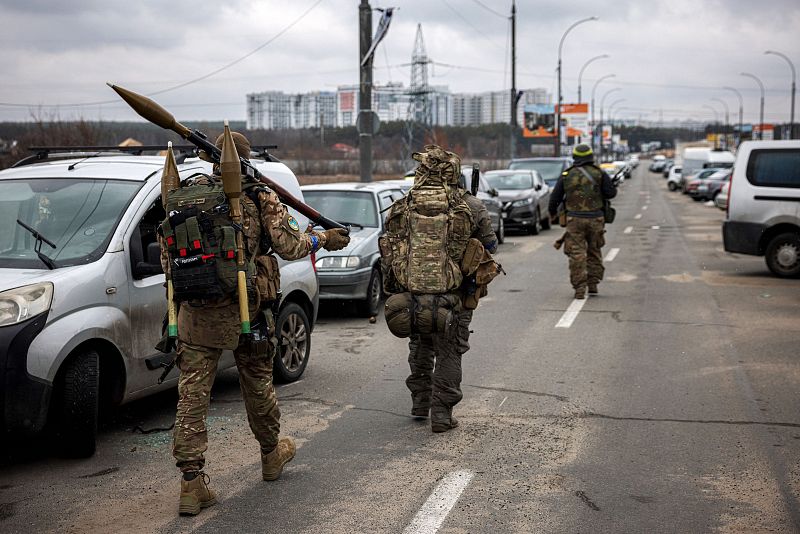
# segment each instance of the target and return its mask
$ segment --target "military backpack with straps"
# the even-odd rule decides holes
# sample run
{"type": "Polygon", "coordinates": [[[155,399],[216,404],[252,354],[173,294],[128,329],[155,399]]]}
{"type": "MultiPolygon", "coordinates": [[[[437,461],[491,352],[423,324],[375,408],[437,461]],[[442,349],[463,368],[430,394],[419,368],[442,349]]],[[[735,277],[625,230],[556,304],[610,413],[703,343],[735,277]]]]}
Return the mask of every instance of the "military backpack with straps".
{"type": "MultiPolygon", "coordinates": [[[[167,215],[159,230],[167,246],[175,299],[181,301],[197,299],[215,300],[236,294],[237,284],[237,258],[236,232],[242,230],[236,228],[230,216],[230,208],[221,183],[210,178],[192,185],[184,186],[170,192],[166,207],[167,215]]],[[[248,292],[252,291],[256,270],[254,259],[248,255],[246,265],[248,292]]]]}

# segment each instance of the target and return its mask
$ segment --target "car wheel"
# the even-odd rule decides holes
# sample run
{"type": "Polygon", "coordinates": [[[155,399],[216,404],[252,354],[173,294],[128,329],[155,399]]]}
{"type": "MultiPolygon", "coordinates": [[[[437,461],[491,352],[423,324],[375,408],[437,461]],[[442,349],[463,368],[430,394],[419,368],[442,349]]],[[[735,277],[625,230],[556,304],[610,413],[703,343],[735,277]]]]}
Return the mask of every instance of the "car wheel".
{"type": "Polygon", "coordinates": [[[99,357],[96,351],[87,351],[70,358],[63,366],[55,387],[51,414],[58,452],[70,458],[84,458],[92,456],[95,452],[99,413],[99,357]]]}
{"type": "Polygon", "coordinates": [[[547,214],[549,215],[541,220],[541,225],[542,229],[547,230],[551,229],[551,222],[549,214],[547,214]]]}
{"type": "Polygon", "coordinates": [[[532,223],[528,229],[529,234],[534,235],[538,235],[541,230],[541,223],[540,216],[538,210],[534,213],[534,217],[532,223]]]}
{"type": "Polygon", "coordinates": [[[274,379],[278,382],[292,382],[298,380],[303,373],[307,365],[311,347],[310,338],[310,322],[304,309],[296,303],[290,301],[280,311],[276,327],[278,335],[278,345],[274,361],[274,379]]]}
{"type": "Polygon", "coordinates": [[[768,267],[775,275],[786,278],[796,278],[800,277],[800,235],[793,233],[785,233],[779,235],[772,239],[767,247],[765,255],[766,262],[768,267]]]}
{"type": "Polygon", "coordinates": [[[496,232],[497,240],[498,244],[503,244],[505,240],[505,230],[504,221],[501,216],[498,227],[498,229],[496,232]]]}
{"type": "Polygon", "coordinates": [[[677,187],[677,185],[673,182],[669,182],[668,185],[668,189],[673,192],[676,191],[677,187]]]}
{"type": "Polygon", "coordinates": [[[379,308],[382,295],[382,277],[380,272],[377,268],[373,268],[367,289],[367,298],[358,302],[358,307],[360,315],[370,317],[377,315],[379,311],[379,308]]]}
{"type": "Polygon", "coordinates": [[[695,196],[690,197],[695,201],[698,202],[705,200],[705,197],[695,196]]]}

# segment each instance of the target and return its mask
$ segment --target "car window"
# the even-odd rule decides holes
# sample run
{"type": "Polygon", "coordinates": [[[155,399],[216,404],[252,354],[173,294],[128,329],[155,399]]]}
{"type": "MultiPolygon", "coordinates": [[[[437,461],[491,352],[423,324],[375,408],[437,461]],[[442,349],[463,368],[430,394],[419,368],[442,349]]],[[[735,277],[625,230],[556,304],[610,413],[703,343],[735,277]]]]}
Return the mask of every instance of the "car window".
{"type": "Polygon", "coordinates": [[[361,191],[308,190],[303,192],[305,202],[321,213],[334,220],[344,223],[349,223],[367,227],[378,227],[378,216],[373,193],[361,191]]]}
{"type": "Polygon", "coordinates": [[[754,185],[770,187],[783,187],[800,188],[800,149],[761,149],[752,151],[747,165],[746,174],[748,181],[754,185]]]}
{"type": "Polygon", "coordinates": [[[537,161],[522,161],[512,162],[509,166],[509,170],[535,170],[539,172],[544,180],[549,184],[553,184],[557,181],[564,169],[564,162],[559,160],[545,160],[537,161]]]}
{"type": "Polygon", "coordinates": [[[486,179],[490,186],[496,188],[496,189],[517,190],[529,189],[533,187],[533,182],[532,173],[526,172],[520,172],[522,173],[506,174],[507,173],[498,174],[486,173],[486,179]]]}
{"type": "Polygon", "coordinates": [[[379,194],[379,208],[381,212],[387,209],[392,205],[394,201],[392,197],[390,192],[388,192],[379,194]]]}
{"type": "Polygon", "coordinates": [[[23,180],[0,180],[0,225],[4,230],[0,235],[0,267],[43,267],[43,262],[37,257],[34,247],[37,240],[15,221],[19,220],[31,227],[56,245],[55,249],[45,244],[41,251],[55,261],[58,267],[77,265],[97,260],[103,254],[113,232],[126,208],[143,183],[115,180],[68,178],[46,178],[23,180]]]}

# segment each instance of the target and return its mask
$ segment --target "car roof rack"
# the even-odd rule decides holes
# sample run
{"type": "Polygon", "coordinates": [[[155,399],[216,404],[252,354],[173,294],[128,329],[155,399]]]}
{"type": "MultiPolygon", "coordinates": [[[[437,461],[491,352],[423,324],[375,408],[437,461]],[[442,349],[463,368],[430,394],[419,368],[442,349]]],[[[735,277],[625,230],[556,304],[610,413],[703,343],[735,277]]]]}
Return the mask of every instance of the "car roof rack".
{"type": "MultiPolygon", "coordinates": [[[[46,160],[54,161],[66,159],[99,157],[113,155],[117,155],[121,153],[139,156],[146,152],[160,152],[167,148],[163,145],[116,146],[112,145],[89,145],[85,146],[31,146],[26,150],[36,153],[18,161],[10,167],[15,168],[33,164],[46,160]]],[[[173,145],[173,151],[177,152],[176,160],[178,164],[183,163],[186,158],[198,156],[198,148],[193,145],[173,145]]],[[[277,149],[277,145],[255,145],[251,147],[251,152],[269,162],[277,162],[280,161],[269,153],[269,149],[277,149]]]]}

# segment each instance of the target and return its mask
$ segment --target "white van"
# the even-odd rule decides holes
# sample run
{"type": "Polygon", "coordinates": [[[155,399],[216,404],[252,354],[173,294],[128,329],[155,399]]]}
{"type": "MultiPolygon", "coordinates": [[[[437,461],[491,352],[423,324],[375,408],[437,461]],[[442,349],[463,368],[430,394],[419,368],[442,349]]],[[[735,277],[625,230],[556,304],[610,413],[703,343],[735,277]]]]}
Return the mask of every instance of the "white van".
{"type": "Polygon", "coordinates": [[[715,149],[704,147],[688,147],[684,149],[682,157],[682,176],[688,178],[695,174],[700,170],[707,168],[729,168],[734,165],[735,157],[730,151],[715,149]]]}
{"type": "Polygon", "coordinates": [[[727,217],[723,225],[724,249],[729,252],[756,255],[764,255],[769,269],[775,274],[782,277],[800,277],[800,141],[796,140],[780,141],[749,141],[742,143],[739,149],[729,188],[727,217]]]}
{"type": "MultiPolygon", "coordinates": [[[[49,421],[61,454],[87,457],[94,452],[99,410],[134,400],[176,385],[178,373],[175,368],[160,385],[161,366],[173,358],[156,350],[166,306],[156,229],[165,216],[160,199],[160,180],[164,157],[90,153],[56,155],[44,153],[0,172],[0,299],[0,440],[11,434],[32,434],[43,430],[49,421]]],[[[308,361],[312,330],[318,307],[318,282],[311,258],[288,262],[280,261],[283,294],[276,328],[281,345],[274,363],[276,376],[285,380],[298,380],[308,361]]],[[[252,162],[301,200],[302,193],[292,170],[276,160],[256,161],[252,162]]],[[[181,180],[199,172],[210,173],[211,165],[197,158],[179,158],[181,180]]],[[[233,366],[232,354],[226,351],[218,367],[222,369],[233,366]]],[[[295,213],[303,228],[308,220],[295,213]]]]}

